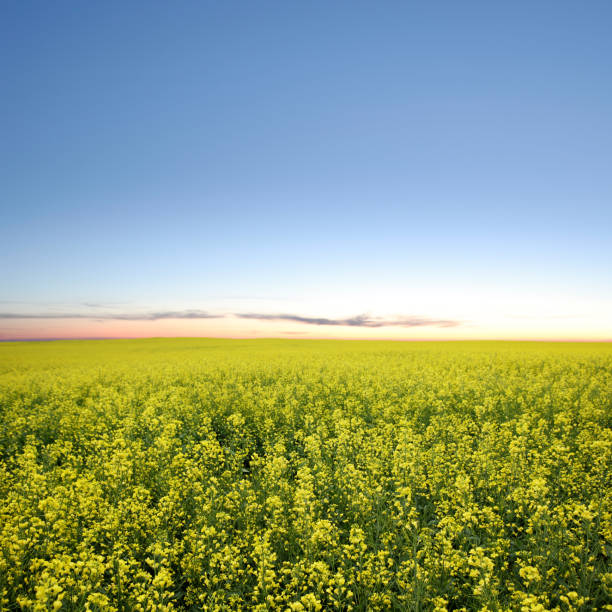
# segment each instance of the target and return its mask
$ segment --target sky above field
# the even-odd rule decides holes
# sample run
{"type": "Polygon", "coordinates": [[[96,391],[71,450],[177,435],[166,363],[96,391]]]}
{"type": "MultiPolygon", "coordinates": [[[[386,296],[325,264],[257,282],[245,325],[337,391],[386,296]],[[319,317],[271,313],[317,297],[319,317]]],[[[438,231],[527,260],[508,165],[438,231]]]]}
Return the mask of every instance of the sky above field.
{"type": "Polygon", "coordinates": [[[612,339],[612,2],[473,2],[33,2],[5,1],[0,8],[0,67],[4,92],[0,98],[0,339],[158,336],[313,337],[414,339],[612,339]]]}

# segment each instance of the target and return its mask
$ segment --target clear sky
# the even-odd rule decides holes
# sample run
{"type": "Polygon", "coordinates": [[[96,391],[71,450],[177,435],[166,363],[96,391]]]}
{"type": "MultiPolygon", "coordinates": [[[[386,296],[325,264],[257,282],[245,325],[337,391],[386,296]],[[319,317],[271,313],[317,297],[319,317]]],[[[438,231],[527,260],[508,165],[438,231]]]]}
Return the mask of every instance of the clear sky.
{"type": "Polygon", "coordinates": [[[273,336],[300,337],[612,339],[612,2],[602,1],[264,2],[84,2],[8,0],[0,8],[0,208],[0,338],[147,336],[273,336]]]}

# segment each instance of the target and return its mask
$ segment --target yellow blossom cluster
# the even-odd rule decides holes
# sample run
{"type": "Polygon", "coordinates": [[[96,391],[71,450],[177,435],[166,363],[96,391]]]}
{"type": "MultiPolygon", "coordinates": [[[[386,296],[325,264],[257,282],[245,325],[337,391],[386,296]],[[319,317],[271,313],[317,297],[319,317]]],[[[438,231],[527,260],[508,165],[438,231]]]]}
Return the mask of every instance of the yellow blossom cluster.
{"type": "Polygon", "coordinates": [[[113,611],[228,610],[285,611],[354,610],[510,610],[533,611],[612,610],[612,344],[416,343],[188,339],[174,340],[0,344],[0,610],[106,610],[113,611]]]}

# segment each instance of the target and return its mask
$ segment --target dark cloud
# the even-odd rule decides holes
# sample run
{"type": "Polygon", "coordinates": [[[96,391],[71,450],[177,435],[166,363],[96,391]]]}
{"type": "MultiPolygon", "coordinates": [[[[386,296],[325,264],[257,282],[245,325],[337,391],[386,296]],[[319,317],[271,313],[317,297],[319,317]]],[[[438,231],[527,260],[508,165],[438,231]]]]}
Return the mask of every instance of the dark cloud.
{"type": "Polygon", "coordinates": [[[110,315],[109,318],[120,320],[151,320],[151,321],[163,319],[205,319],[222,318],[226,316],[222,314],[212,314],[199,310],[187,310],[183,311],[166,311],[150,313],[142,315],[122,314],[118,314],[110,315]]]}
{"type": "Polygon", "coordinates": [[[367,315],[358,315],[353,317],[342,319],[334,319],[314,317],[306,317],[298,315],[288,314],[268,314],[243,313],[234,315],[239,318],[274,321],[287,321],[320,326],[342,326],[376,328],[389,326],[406,327],[419,327],[423,326],[446,327],[452,327],[460,325],[459,321],[440,319],[431,319],[423,317],[411,317],[389,318],[372,317],[367,315]]]}
{"type": "Polygon", "coordinates": [[[99,321],[106,320],[147,321],[154,321],[164,319],[204,319],[221,318],[226,315],[211,314],[204,311],[196,310],[187,310],[183,311],[167,311],[143,313],[78,313],[0,313],[0,319],[94,319],[99,321]]]}

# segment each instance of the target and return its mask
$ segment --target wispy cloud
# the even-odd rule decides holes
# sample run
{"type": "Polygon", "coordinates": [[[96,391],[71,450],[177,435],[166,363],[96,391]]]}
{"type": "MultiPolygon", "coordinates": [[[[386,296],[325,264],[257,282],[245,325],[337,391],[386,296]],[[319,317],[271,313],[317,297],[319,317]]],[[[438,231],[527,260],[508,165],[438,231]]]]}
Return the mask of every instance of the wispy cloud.
{"type": "Polygon", "coordinates": [[[0,313],[0,319],[37,319],[41,320],[48,319],[86,319],[105,320],[140,321],[154,321],[164,319],[205,319],[222,318],[227,315],[221,314],[213,314],[199,310],[185,310],[181,311],[166,311],[142,313],[77,313],[73,312],[61,313],[15,313],[8,312],[0,313]]]}
{"type": "Polygon", "coordinates": [[[102,308],[115,308],[119,306],[124,307],[130,303],[123,301],[121,302],[82,302],[81,305],[89,308],[93,308],[97,309],[102,308]]]}
{"type": "Polygon", "coordinates": [[[508,315],[509,318],[516,319],[537,319],[541,320],[545,318],[549,320],[552,319],[566,319],[585,318],[586,315],[582,314],[551,314],[547,313],[545,316],[538,314],[512,314],[508,315]]]}
{"type": "Polygon", "coordinates": [[[318,326],[340,326],[370,328],[393,327],[455,327],[463,324],[455,320],[430,318],[418,316],[411,316],[388,318],[371,316],[363,314],[345,318],[310,317],[294,314],[240,313],[211,313],[201,310],[167,310],[169,311],[137,312],[40,312],[36,313],[0,312],[0,320],[36,320],[73,319],[103,321],[152,321],[172,319],[195,320],[232,317],[249,320],[290,322],[318,326]]]}
{"type": "Polygon", "coordinates": [[[312,325],[325,326],[342,326],[376,328],[389,326],[406,327],[420,327],[424,326],[447,327],[454,327],[462,324],[458,321],[443,319],[433,319],[415,316],[407,317],[390,318],[372,317],[368,315],[359,315],[352,317],[341,319],[334,319],[319,317],[307,317],[299,315],[289,314],[271,314],[241,313],[234,315],[239,318],[269,321],[281,321],[294,322],[312,325]]]}

